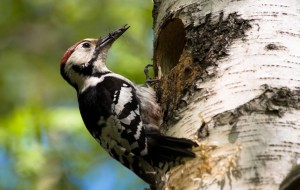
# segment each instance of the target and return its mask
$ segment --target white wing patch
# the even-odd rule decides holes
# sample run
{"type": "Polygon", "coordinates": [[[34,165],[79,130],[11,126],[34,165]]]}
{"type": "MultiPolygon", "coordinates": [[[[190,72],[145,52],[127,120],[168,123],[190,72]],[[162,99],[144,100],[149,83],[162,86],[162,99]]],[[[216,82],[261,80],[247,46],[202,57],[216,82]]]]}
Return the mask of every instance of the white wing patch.
{"type": "Polygon", "coordinates": [[[135,116],[136,118],[137,113],[135,111],[131,111],[129,115],[125,118],[120,120],[121,122],[127,125],[129,125],[132,120],[134,120],[135,116]]]}
{"type": "MultiPolygon", "coordinates": [[[[103,148],[106,149],[107,152],[111,152],[109,151],[114,148],[116,152],[116,153],[120,153],[119,151],[123,152],[125,150],[131,151],[132,147],[134,147],[132,144],[131,146],[127,140],[128,139],[124,139],[121,137],[121,133],[119,130],[121,127],[121,130],[125,130],[125,128],[121,126],[117,119],[116,120],[115,116],[112,116],[107,119],[107,126],[101,129],[101,139],[100,143],[103,148]],[[119,149],[121,150],[116,150],[119,149]]],[[[101,117],[100,120],[97,122],[99,123],[103,122],[102,121],[101,117]]],[[[121,155],[123,154],[118,154],[121,155]]]]}
{"type": "Polygon", "coordinates": [[[113,98],[113,102],[116,102],[117,94],[118,93],[117,90],[114,94],[113,98]]]}
{"type": "Polygon", "coordinates": [[[120,114],[124,108],[125,104],[127,104],[127,103],[132,101],[132,88],[127,85],[125,87],[125,83],[122,88],[121,86],[120,93],[119,97],[120,97],[117,104],[115,106],[115,110],[116,114],[120,114]]]}
{"type": "Polygon", "coordinates": [[[135,136],[134,134],[135,139],[139,139],[141,132],[143,125],[142,127],[142,123],[141,121],[137,127],[137,130],[135,136]]]}

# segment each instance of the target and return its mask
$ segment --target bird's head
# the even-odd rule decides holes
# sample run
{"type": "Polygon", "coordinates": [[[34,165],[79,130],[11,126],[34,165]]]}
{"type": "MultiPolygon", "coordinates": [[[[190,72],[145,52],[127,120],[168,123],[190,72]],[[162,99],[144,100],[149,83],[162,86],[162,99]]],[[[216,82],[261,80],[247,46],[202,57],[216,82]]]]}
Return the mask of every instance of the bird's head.
{"type": "Polygon", "coordinates": [[[62,76],[67,82],[78,90],[83,84],[85,80],[92,76],[96,76],[100,74],[110,72],[105,63],[106,61],[108,51],[111,46],[115,40],[119,38],[130,26],[125,25],[110,33],[106,36],[102,38],[96,39],[90,39],[92,38],[82,40],[78,42],[72,46],[66,51],[61,60],[61,66],[60,71],[62,76]]]}

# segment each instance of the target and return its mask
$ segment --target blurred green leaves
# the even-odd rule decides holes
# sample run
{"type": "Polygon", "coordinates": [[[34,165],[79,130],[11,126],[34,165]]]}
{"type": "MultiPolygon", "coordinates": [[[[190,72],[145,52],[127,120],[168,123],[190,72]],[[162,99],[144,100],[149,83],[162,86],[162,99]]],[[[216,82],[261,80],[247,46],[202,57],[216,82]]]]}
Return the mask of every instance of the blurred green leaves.
{"type": "MultiPolygon", "coordinates": [[[[119,73],[138,83],[144,83],[143,67],[151,62],[152,52],[151,12],[152,6],[151,0],[92,0],[88,1],[80,0],[65,0],[61,1],[51,0],[0,0],[0,7],[0,99],[1,103],[0,110],[0,189],[82,189],[81,183],[85,174],[94,167],[104,162],[108,157],[90,135],[83,125],[77,106],[76,93],[61,77],[59,71],[59,62],[66,49],[81,39],[92,37],[99,37],[105,35],[110,31],[124,24],[129,24],[131,27],[122,38],[115,43],[109,54],[108,67],[115,72],[119,73]]],[[[121,176],[128,176],[125,169],[121,166],[121,176]]],[[[137,182],[127,183],[141,185],[141,181],[137,180],[137,182]]]]}
{"type": "Polygon", "coordinates": [[[62,56],[66,49],[78,41],[85,38],[92,37],[99,37],[124,24],[128,23],[131,27],[126,33],[113,47],[110,53],[108,61],[108,67],[112,70],[124,75],[137,82],[142,83],[144,79],[143,72],[143,66],[151,62],[151,1],[122,0],[99,1],[67,0],[61,1],[49,0],[45,1],[33,0],[2,0],[0,3],[0,37],[1,41],[0,46],[0,88],[1,92],[0,97],[4,102],[0,109],[0,113],[6,112],[13,107],[34,100],[45,105],[54,105],[67,99],[67,102],[74,99],[70,90],[62,80],[59,74],[59,63],[62,56]]]}

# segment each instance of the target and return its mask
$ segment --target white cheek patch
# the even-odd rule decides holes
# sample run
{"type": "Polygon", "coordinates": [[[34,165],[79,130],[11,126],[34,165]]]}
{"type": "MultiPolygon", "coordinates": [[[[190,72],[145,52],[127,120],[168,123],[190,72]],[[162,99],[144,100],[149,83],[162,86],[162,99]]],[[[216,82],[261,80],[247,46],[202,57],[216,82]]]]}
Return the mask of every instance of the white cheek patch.
{"type": "Polygon", "coordinates": [[[92,49],[86,50],[80,47],[81,48],[74,50],[76,51],[72,53],[68,60],[67,65],[69,61],[71,63],[74,65],[81,65],[87,63],[92,57],[93,52],[92,49]]]}

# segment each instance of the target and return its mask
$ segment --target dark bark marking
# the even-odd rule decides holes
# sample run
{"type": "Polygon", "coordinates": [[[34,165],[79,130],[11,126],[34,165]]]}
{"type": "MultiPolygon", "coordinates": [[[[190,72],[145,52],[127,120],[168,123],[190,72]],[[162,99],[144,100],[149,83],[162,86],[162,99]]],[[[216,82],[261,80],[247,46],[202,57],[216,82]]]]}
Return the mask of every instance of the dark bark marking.
{"type": "Polygon", "coordinates": [[[284,46],[272,43],[271,43],[267,45],[266,44],[265,48],[267,51],[278,50],[284,50],[288,49],[284,46]]]}
{"type": "Polygon", "coordinates": [[[198,62],[203,70],[209,66],[215,65],[216,61],[228,55],[227,53],[230,46],[234,39],[243,38],[246,36],[245,32],[251,28],[250,21],[241,18],[237,13],[230,13],[226,19],[224,19],[224,13],[220,11],[219,16],[219,22],[216,23],[211,21],[212,14],[207,14],[205,18],[205,22],[198,21],[203,24],[196,27],[190,26],[187,29],[187,46],[192,48],[192,53],[194,62],[198,62]]]}
{"type": "Polygon", "coordinates": [[[225,125],[231,125],[234,127],[240,117],[244,115],[249,115],[254,112],[269,115],[269,116],[282,117],[288,110],[293,108],[299,110],[300,108],[300,90],[292,90],[284,87],[282,88],[272,88],[265,85],[264,87],[264,91],[261,95],[233,110],[227,111],[217,115],[214,118],[215,122],[214,127],[225,125]]]}

